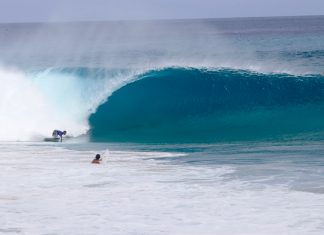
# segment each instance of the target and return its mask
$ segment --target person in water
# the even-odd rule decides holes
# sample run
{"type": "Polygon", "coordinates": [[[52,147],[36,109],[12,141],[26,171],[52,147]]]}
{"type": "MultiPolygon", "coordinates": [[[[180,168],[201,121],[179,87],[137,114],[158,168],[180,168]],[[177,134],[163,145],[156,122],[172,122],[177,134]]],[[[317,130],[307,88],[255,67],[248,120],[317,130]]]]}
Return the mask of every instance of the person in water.
{"type": "Polygon", "coordinates": [[[65,130],[63,131],[58,130],[54,130],[52,134],[52,135],[54,138],[58,138],[59,137],[61,142],[62,142],[62,138],[64,134],[65,136],[67,132],[65,130]]]}
{"type": "Polygon", "coordinates": [[[95,158],[93,159],[91,163],[94,164],[100,164],[101,160],[102,160],[100,154],[96,154],[95,158]]]}

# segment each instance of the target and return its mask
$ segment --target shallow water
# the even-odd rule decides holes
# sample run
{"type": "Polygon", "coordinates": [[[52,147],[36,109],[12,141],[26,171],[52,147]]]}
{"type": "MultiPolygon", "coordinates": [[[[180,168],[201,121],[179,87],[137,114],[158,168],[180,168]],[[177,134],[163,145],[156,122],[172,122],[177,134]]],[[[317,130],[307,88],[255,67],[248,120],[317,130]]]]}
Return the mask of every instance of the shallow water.
{"type": "Polygon", "coordinates": [[[323,146],[320,142],[297,143],[245,143],[210,145],[165,145],[77,144],[0,143],[0,176],[1,180],[0,197],[0,223],[1,233],[34,234],[223,234],[322,234],[324,227],[324,167],[323,146]],[[103,156],[103,162],[99,165],[89,164],[95,154],[100,152],[103,156]]]}

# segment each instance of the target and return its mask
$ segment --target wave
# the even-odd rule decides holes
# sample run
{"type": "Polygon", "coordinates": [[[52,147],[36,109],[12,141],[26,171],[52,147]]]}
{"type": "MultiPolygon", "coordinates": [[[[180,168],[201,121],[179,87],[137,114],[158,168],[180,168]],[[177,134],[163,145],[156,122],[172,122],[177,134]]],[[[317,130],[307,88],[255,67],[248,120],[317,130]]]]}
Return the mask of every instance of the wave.
{"type": "Polygon", "coordinates": [[[0,82],[2,90],[0,94],[0,141],[14,140],[39,140],[51,134],[53,129],[66,129],[71,136],[88,135],[92,141],[205,141],[212,141],[269,138],[281,138],[285,136],[307,135],[322,132],[323,76],[323,32],[320,18],[300,19],[297,28],[295,20],[283,19],[249,20],[240,24],[234,21],[203,20],[147,22],[107,22],[48,24],[28,24],[4,25],[0,30],[5,36],[0,39],[0,82]],[[10,65],[17,69],[7,69],[10,65]]]}
{"type": "Polygon", "coordinates": [[[205,142],[283,138],[301,136],[320,136],[323,131],[324,77],[320,75],[307,75],[271,74],[257,73],[245,70],[183,67],[169,67],[151,70],[117,69],[81,67],[72,67],[68,68],[54,68],[38,71],[21,72],[16,70],[0,69],[0,77],[2,88],[0,96],[0,141],[18,141],[40,140],[44,137],[50,135],[53,129],[66,129],[71,136],[89,135],[91,141],[178,142],[205,142]]]}
{"type": "Polygon", "coordinates": [[[175,142],[203,142],[290,138],[298,137],[303,138],[321,134],[324,130],[324,77],[320,75],[295,76],[286,74],[264,74],[241,70],[221,69],[177,68],[166,68],[157,70],[152,70],[137,76],[134,82],[128,84],[117,90],[90,117],[90,136],[93,141],[175,142]]]}
{"type": "Polygon", "coordinates": [[[51,135],[53,129],[63,129],[67,130],[69,135],[74,136],[82,135],[87,133],[90,127],[88,121],[89,117],[96,109],[111,93],[133,77],[132,72],[124,70],[109,70],[101,68],[91,68],[80,67],[76,68],[52,68],[44,70],[23,72],[15,69],[0,69],[0,80],[2,91],[0,95],[0,141],[20,141],[41,140],[45,137],[51,135]]]}
{"type": "MultiPolygon", "coordinates": [[[[309,50],[301,51],[296,50],[292,51],[257,51],[256,54],[258,56],[262,58],[262,57],[271,56],[276,56],[280,58],[284,58],[285,60],[304,59],[314,59],[312,60],[318,59],[322,59],[324,56],[324,50],[309,50]]],[[[317,60],[317,62],[322,62],[321,60],[317,60]]]]}

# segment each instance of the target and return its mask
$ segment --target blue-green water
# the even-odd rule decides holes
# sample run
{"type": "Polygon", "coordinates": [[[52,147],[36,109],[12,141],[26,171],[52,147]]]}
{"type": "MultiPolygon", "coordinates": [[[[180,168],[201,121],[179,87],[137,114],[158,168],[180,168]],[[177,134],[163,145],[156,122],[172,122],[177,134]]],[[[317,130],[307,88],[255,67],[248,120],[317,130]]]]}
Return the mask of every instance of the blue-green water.
{"type": "Polygon", "coordinates": [[[217,70],[186,68],[170,68],[151,72],[141,75],[138,81],[129,84],[116,91],[105,104],[101,105],[96,112],[90,116],[91,136],[93,140],[97,140],[145,142],[188,142],[192,143],[247,140],[260,140],[282,138],[316,138],[321,138],[324,127],[323,121],[324,115],[323,109],[324,95],[324,77],[320,75],[311,75],[265,74],[234,70],[217,70]]]}
{"type": "Polygon", "coordinates": [[[222,141],[309,139],[322,139],[323,133],[323,96],[324,37],[323,16],[310,17],[297,17],[153,21],[41,24],[2,24],[0,28],[1,78],[6,90],[10,90],[14,79],[22,80],[19,84],[26,83],[12,92],[4,93],[2,99],[13,103],[1,109],[1,115],[6,115],[9,123],[17,128],[2,136],[1,140],[34,140],[46,135],[52,129],[67,129],[72,136],[88,135],[90,141],[144,142],[166,143],[170,142],[211,143],[222,141]],[[19,120],[21,110],[13,107],[23,105],[27,113],[39,113],[29,121],[19,120]],[[60,114],[52,115],[53,110],[60,114]]]}
{"type": "Polygon", "coordinates": [[[0,178],[2,183],[0,189],[0,219],[0,233],[49,234],[75,234],[81,230],[87,234],[291,234],[322,234],[324,229],[324,174],[323,141],[324,121],[324,16],[300,17],[148,21],[94,22],[39,24],[0,24],[0,178]],[[53,129],[66,129],[71,138],[64,138],[62,143],[45,143],[42,139],[51,135],[53,129]],[[89,163],[98,152],[103,156],[102,164],[94,166],[89,163]]]}
{"type": "MultiPolygon", "coordinates": [[[[324,16],[308,17],[291,17],[154,21],[95,22],[38,24],[0,24],[0,75],[2,90],[0,97],[0,141],[39,141],[51,134],[52,129],[66,129],[72,137],[71,142],[75,142],[132,143],[149,147],[153,144],[172,145],[176,144],[193,146],[206,144],[211,145],[234,143],[243,146],[248,143],[280,143],[284,144],[314,141],[318,143],[323,140],[324,68],[324,16]]],[[[208,154],[200,159],[207,158],[212,155],[214,148],[210,148],[208,154]]]]}

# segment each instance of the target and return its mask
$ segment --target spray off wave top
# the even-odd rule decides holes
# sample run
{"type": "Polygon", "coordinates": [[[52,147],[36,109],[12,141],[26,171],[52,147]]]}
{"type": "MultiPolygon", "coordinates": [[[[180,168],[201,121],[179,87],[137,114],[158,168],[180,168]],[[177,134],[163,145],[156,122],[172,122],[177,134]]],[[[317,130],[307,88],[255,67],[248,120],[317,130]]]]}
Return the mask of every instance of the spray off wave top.
{"type": "Polygon", "coordinates": [[[65,129],[73,136],[88,135],[91,140],[142,141],[193,141],[211,141],[265,138],[280,138],[284,136],[304,136],[322,133],[322,107],[323,93],[322,88],[324,33],[324,17],[280,18],[232,20],[189,20],[138,22],[92,22],[48,24],[0,24],[0,82],[2,91],[0,95],[0,141],[39,140],[51,134],[53,129],[65,129]]]}
{"type": "Polygon", "coordinates": [[[0,76],[3,87],[0,109],[1,115],[1,140],[36,140],[48,135],[55,128],[65,129],[74,136],[89,134],[92,140],[117,141],[170,141],[183,142],[234,140],[279,137],[323,132],[324,77],[320,75],[310,75],[266,74],[240,70],[172,67],[143,72],[126,70],[111,70],[96,68],[71,68],[53,69],[31,74],[2,70],[0,76]]]}

